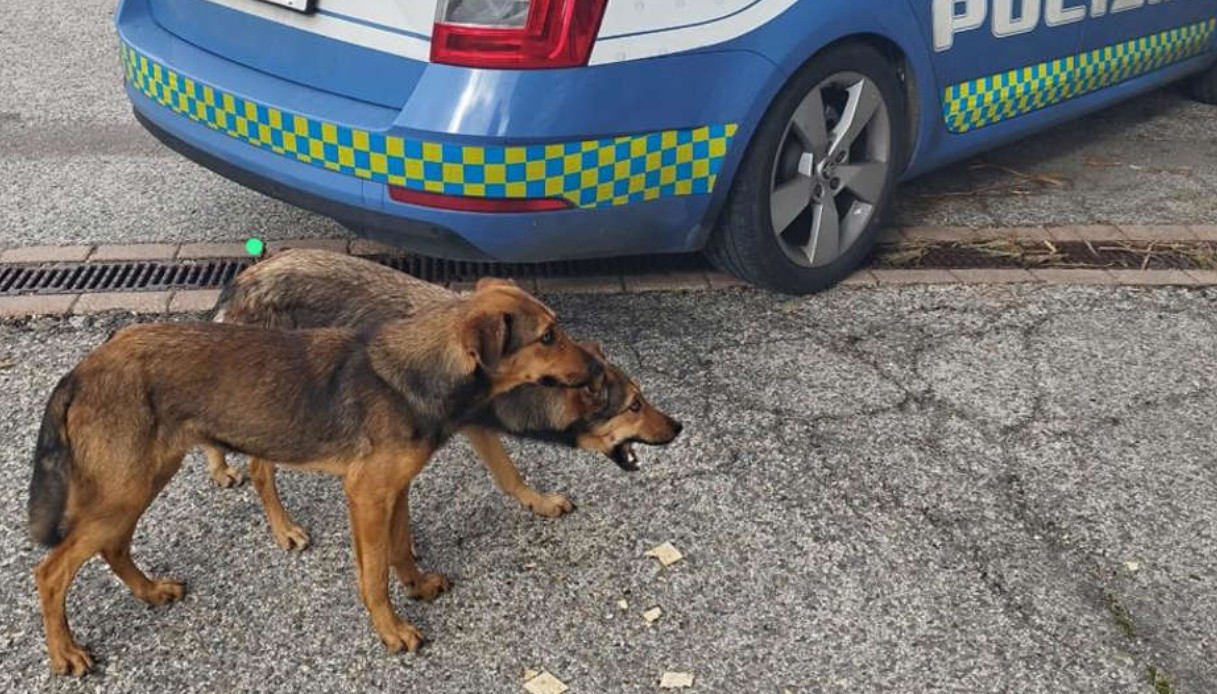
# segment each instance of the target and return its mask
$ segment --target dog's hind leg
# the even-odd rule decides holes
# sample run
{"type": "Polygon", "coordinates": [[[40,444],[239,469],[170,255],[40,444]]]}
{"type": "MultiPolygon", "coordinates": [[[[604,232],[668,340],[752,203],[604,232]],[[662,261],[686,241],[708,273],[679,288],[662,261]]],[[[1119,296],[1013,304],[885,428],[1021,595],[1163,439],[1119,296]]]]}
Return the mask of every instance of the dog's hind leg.
{"type": "Polygon", "coordinates": [[[412,537],[409,519],[409,488],[401,493],[394,507],[392,525],[392,538],[390,548],[392,565],[399,579],[407,590],[410,597],[427,601],[433,600],[451,587],[450,581],[442,574],[430,572],[421,572],[415,563],[412,537]]]}
{"type": "Polygon", "coordinates": [[[527,484],[511,460],[501,441],[496,434],[486,429],[469,426],[462,430],[490,472],[497,485],[505,493],[513,497],[522,505],[537,515],[552,518],[561,516],[572,511],[575,506],[561,494],[542,494],[527,484]]]}
{"type": "Polygon", "coordinates": [[[134,562],[130,553],[131,540],[137,521],[143,510],[125,519],[128,528],[119,530],[101,551],[102,556],[112,570],[128,587],[137,598],[153,606],[159,606],[182,599],[185,593],[185,587],[182,582],[170,579],[149,579],[134,562]]]}
{"type": "MultiPolygon", "coordinates": [[[[139,482],[134,482],[130,476],[88,475],[87,471],[122,469],[114,464],[82,464],[80,458],[74,459],[79,489],[68,502],[68,534],[35,569],[35,581],[38,588],[52,669],[58,674],[83,675],[92,667],[92,658],[73,638],[66,617],[66,593],[80,565],[99,552],[140,598],[153,601],[166,594],[181,596],[181,586],[172,587],[173,582],[151,582],[131,561],[129,553],[130,538],[140,516],[180,466],[183,454],[151,458],[150,475],[139,482]]],[[[96,436],[84,429],[77,438],[77,452],[97,448],[96,436]]],[[[106,447],[114,442],[106,440],[106,447]]]]}
{"type": "Polygon", "coordinates": [[[223,450],[213,446],[206,445],[202,446],[207,462],[209,478],[220,488],[228,488],[239,486],[243,480],[243,476],[239,470],[227,464],[223,450]]]}
{"type": "Polygon", "coordinates": [[[249,466],[250,478],[261,499],[273,537],[278,545],[286,551],[303,550],[308,546],[310,539],[306,531],[294,522],[282,504],[275,482],[276,467],[273,463],[256,458],[251,458],[249,466]]]}
{"type": "Polygon", "coordinates": [[[101,549],[87,524],[77,523],[62,542],[51,551],[35,569],[35,579],[40,599],[47,646],[53,672],[60,675],[83,676],[93,667],[92,657],[73,637],[66,616],[66,595],[69,587],[81,565],[101,549]]]}
{"type": "Polygon", "coordinates": [[[92,657],[74,639],[66,618],[66,593],[80,566],[94,555],[100,553],[114,571],[141,600],[156,605],[179,599],[184,595],[184,586],[179,582],[168,580],[151,580],[135,565],[130,556],[130,541],[136,522],[144,509],[133,512],[111,510],[101,513],[77,516],[67,537],[35,569],[35,579],[41,603],[48,650],[52,669],[56,674],[78,676],[86,674],[93,666],[92,657]],[[117,525],[112,522],[115,517],[122,517],[117,525]]]}
{"type": "MultiPolygon", "coordinates": [[[[130,551],[131,540],[140,517],[180,467],[184,456],[181,452],[159,453],[154,468],[157,472],[142,485],[127,484],[121,490],[121,504],[105,509],[104,517],[108,519],[102,542],[101,555],[113,571],[128,587],[137,598],[151,605],[158,606],[179,600],[185,595],[185,587],[182,582],[170,579],[150,579],[133,561],[130,551]]],[[[120,496],[116,489],[111,495],[120,496]]]]}

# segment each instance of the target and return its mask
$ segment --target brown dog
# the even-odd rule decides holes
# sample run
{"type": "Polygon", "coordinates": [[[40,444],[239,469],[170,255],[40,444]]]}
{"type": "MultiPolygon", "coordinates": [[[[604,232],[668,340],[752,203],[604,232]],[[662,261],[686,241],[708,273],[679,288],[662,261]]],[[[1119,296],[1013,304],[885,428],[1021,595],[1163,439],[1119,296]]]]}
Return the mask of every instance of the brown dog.
{"type": "Polygon", "coordinates": [[[154,324],[125,327],[89,355],[58,383],[48,402],[34,458],[28,511],[32,537],[53,548],[35,570],[52,668],[58,673],[84,674],[93,662],[72,636],[65,615],[65,594],[80,565],[98,552],[139,599],[158,605],[181,598],[184,586],[175,580],[151,580],[132,562],[129,547],[138,518],[178,469],[189,448],[207,444],[290,465],[329,472],[343,477],[353,532],[360,594],[381,640],[393,651],[417,649],[422,634],[397,616],[389,600],[387,580],[390,565],[413,597],[432,599],[450,585],[443,576],[420,572],[414,562],[408,515],[408,487],[435,449],[492,397],[527,382],[542,382],[581,387],[598,374],[600,364],[560,331],[551,310],[513,285],[484,281],[472,296],[433,306],[409,319],[387,322],[363,332],[341,329],[289,331],[210,323],[154,324]]]}
{"type": "MultiPolygon", "coordinates": [[[[463,431],[503,491],[540,516],[557,517],[573,509],[572,504],[560,494],[540,494],[525,482],[496,434],[500,432],[602,452],[626,470],[637,470],[634,442],[661,445],[671,442],[681,430],[680,424],[651,405],[625,373],[607,362],[597,344],[583,343],[605,364],[605,378],[598,389],[573,389],[525,385],[494,399],[463,431]]],[[[288,328],[341,327],[360,329],[384,321],[407,317],[430,306],[452,301],[458,294],[370,261],[322,250],[296,249],[278,253],[242,272],[225,291],[215,309],[215,321],[288,328]]],[[[262,500],[274,538],[283,549],[303,549],[309,541],[307,533],[292,521],[282,504],[274,483],[274,465],[260,459],[250,462],[250,476],[262,500]]],[[[219,486],[228,487],[240,482],[240,473],[226,464],[222,450],[205,446],[210,476],[219,486]]]]}

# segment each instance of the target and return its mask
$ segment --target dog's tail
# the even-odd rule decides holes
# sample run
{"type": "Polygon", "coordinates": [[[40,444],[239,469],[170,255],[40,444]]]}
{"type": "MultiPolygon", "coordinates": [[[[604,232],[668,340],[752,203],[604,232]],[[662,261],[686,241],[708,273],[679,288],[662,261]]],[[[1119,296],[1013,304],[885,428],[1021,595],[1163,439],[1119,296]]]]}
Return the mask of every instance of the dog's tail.
{"type": "Polygon", "coordinates": [[[61,379],[49,398],[41,425],[34,455],[28,505],[29,533],[34,540],[44,545],[53,547],[61,542],[64,534],[62,528],[67,499],[72,461],[72,451],[66,428],[66,420],[68,409],[76,393],[77,381],[75,373],[71,372],[61,379]]]}

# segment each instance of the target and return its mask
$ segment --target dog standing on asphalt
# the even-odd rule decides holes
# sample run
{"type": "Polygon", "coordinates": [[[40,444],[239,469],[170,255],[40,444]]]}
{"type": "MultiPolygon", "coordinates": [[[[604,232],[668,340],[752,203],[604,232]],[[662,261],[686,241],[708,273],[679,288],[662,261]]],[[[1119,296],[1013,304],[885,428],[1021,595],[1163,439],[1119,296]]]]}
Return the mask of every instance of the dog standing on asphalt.
{"type": "MultiPolygon", "coordinates": [[[[634,443],[661,445],[669,443],[680,433],[682,425],[650,404],[627,374],[607,361],[595,343],[582,344],[604,363],[604,378],[597,388],[575,389],[525,385],[495,399],[461,429],[501,490],[538,515],[555,518],[574,509],[563,495],[539,493],[525,482],[499,439],[499,431],[601,452],[626,470],[638,470],[634,443]]],[[[459,294],[370,261],[323,250],[294,249],[277,253],[245,270],[225,289],[214,312],[214,321],[277,328],[345,327],[360,330],[384,321],[408,317],[419,311],[454,300],[459,294]]],[[[274,539],[284,550],[303,549],[309,541],[308,534],[289,517],[276,490],[274,463],[252,458],[249,475],[263,503],[274,539]]],[[[204,446],[210,477],[223,488],[240,482],[240,472],[227,465],[222,448],[204,446]]]]}
{"type": "Polygon", "coordinates": [[[390,566],[413,597],[431,600],[450,585],[442,575],[420,572],[414,561],[408,514],[408,486],[436,449],[492,398],[528,382],[581,387],[600,375],[601,363],[558,329],[553,311],[512,284],[491,280],[481,282],[472,295],[429,306],[411,317],[377,324],[364,331],[333,329],[289,331],[212,323],[143,324],[120,329],[61,379],[48,400],[34,455],[28,510],[31,537],[53,548],[34,570],[51,664],[55,673],[81,675],[92,667],[91,656],[75,641],[66,619],[65,594],[82,563],[99,553],[137,597],[155,606],[182,598],[184,587],[179,581],[148,578],[131,559],[130,544],[138,519],[179,468],[186,453],[197,445],[209,445],[292,466],[341,475],[350,513],[360,594],[377,634],[391,651],[416,650],[423,638],[418,630],[398,617],[389,601],[388,580],[390,566]]]}

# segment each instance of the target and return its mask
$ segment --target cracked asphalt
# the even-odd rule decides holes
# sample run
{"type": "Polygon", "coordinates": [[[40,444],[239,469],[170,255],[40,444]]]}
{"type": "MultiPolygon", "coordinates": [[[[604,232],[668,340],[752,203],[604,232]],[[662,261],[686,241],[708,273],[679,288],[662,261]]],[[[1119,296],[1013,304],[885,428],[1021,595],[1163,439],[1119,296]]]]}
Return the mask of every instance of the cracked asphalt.
{"type": "Polygon", "coordinates": [[[135,540],[135,559],[152,575],[185,579],[190,593],[183,603],[155,610],[138,603],[98,560],[83,569],[68,602],[75,633],[100,656],[100,672],[80,681],[53,679],[47,667],[30,570],[41,553],[25,539],[23,510],[33,442],[43,402],[57,377],[128,317],[112,316],[0,322],[0,344],[11,367],[0,371],[0,424],[8,444],[0,455],[0,503],[11,511],[0,523],[1,689],[61,691],[321,691],[516,692],[524,669],[548,670],[577,692],[653,692],[664,670],[693,672],[696,692],[988,692],[1203,693],[1217,690],[1217,455],[1217,294],[1214,290],[998,287],[842,288],[817,297],[793,299],[752,291],[551,298],[573,333],[603,341],[609,354],[634,374],[654,401],[686,422],[685,434],[669,449],[645,451],[643,471],[632,476],[591,455],[534,445],[513,445],[523,472],[539,489],[567,493],[579,509],[556,522],[535,518],[499,494],[463,442],[446,448],[424,472],[411,501],[421,565],[453,577],[455,590],[429,605],[410,603],[396,590],[399,611],[430,638],[418,655],[388,656],[371,631],[356,593],[346,514],[335,479],[283,473],[283,495],[315,542],[305,553],[288,555],[274,546],[250,489],[218,490],[208,485],[201,458],[193,457],[145,517],[135,540]],[[642,553],[667,540],[686,556],[666,570],[642,553]],[[648,627],[640,613],[657,604],[664,616],[648,627]]]}

